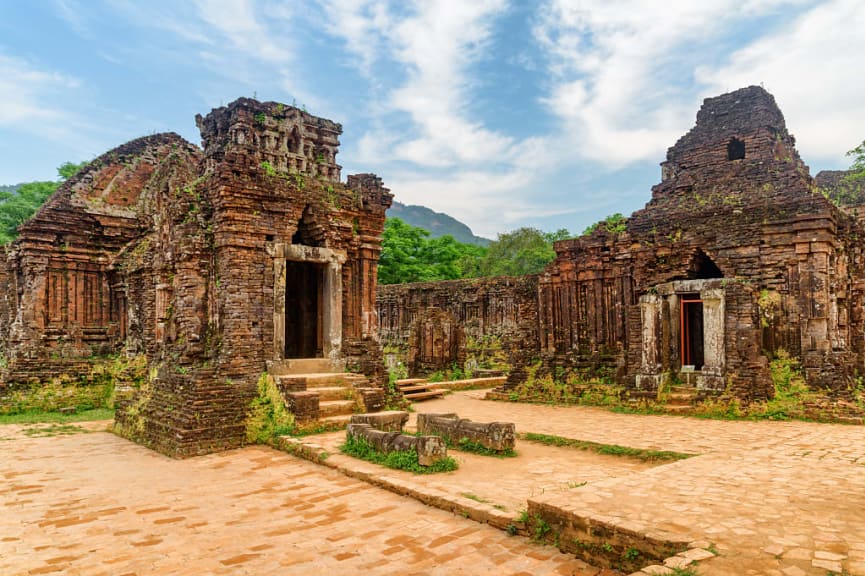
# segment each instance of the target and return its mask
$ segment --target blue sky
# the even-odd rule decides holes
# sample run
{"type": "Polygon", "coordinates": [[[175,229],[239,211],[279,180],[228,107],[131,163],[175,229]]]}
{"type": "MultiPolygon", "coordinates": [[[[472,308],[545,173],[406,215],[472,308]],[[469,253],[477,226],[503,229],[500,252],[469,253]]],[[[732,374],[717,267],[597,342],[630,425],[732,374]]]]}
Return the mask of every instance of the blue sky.
{"type": "Polygon", "coordinates": [[[487,237],[522,226],[578,231],[612,212],[630,213],[647,203],[666,150],[692,126],[702,98],[759,83],[774,94],[811,172],[849,166],[844,153],[865,139],[865,75],[860,73],[865,46],[865,3],[860,0],[549,0],[518,2],[514,0],[314,0],[284,2],[272,0],[0,0],[0,185],[53,177],[61,162],[86,160],[137,136],[172,130],[199,144],[193,116],[242,96],[292,103],[344,124],[340,156],[344,174],[372,171],[380,175],[400,201],[448,212],[487,237]]]}

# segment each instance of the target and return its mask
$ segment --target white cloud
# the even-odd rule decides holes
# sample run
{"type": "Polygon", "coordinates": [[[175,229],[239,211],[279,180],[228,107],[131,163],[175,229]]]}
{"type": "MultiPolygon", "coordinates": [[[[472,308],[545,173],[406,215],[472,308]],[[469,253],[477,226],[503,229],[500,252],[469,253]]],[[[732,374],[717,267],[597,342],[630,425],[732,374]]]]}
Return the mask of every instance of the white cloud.
{"type": "Polygon", "coordinates": [[[56,104],[69,101],[68,92],[76,90],[81,83],[76,78],[52,71],[41,69],[29,61],[0,54],[0,77],[3,81],[0,85],[0,127],[11,128],[17,131],[53,140],[62,141],[72,136],[71,126],[79,123],[76,117],[56,104]]]}
{"type": "Polygon", "coordinates": [[[84,16],[84,11],[78,3],[74,0],[53,0],[59,16],[66,22],[75,33],[83,37],[88,37],[90,32],[87,20],[84,16]]]}
{"type": "Polygon", "coordinates": [[[800,16],[788,26],[751,44],[734,53],[727,64],[719,68],[702,67],[697,70],[697,78],[706,88],[708,94],[728,91],[732,88],[761,83],[774,94],[786,118],[788,128],[797,138],[797,146],[804,158],[845,165],[841,159],[845,151],[854,147],[865,138],[865,107],[863,101],[865,78],[860,72],[865,46],[865,6],[860,0],[835,0],[820,5],[800,16]]]}
{"type": "Polygon", "coordinates": [[[545,102],[552,112],[564,120],[577,153],[583,157],[617,167],[638,160],[661,158],[664,149],[690,126],[699,101],[691,84],[695,67],[704,59],[712,58],[711,43],[718,40],[729,40],[736,32],[736,24],[743,24],[756,16],[764,16],[791,5],[803,4],[805,0],[714,0],[710,2],[694,2],[690,0],[671,0],[661,9],[655,4],[637,0],[625,0],[613,3],[606,0],[551,0],[540,12],[545,15],[534,28],[535,37],[548,55],[552,84],[545,102]]]}
{"type": "Polygon", "coordinates": [[[321,0],[325,15],[324,27],[331,35],[343,38],[350,53],[356,57],[361,73],[370,79],[374,78],[371,72],[374,63],[380,56],[384,42],[383,33],[392,27],[392,19],[389,13],[386,0],[321,0]]]}
{"type": "MultiPolygon", "coordinates": [[[[251,0],[195,0],[200,18],[229,41],[234,48],[254,58],[273,63],[285,63],[290,61],[292,54],[286,45],[289,44],[285,35],[272,35],[270,28],[260,21],[256,14],[256,4],[251,0]]],[[[271,6],[269,17],[284,20],[290,19],[290,12],[285,8],[278,10],[271,6]]]]}

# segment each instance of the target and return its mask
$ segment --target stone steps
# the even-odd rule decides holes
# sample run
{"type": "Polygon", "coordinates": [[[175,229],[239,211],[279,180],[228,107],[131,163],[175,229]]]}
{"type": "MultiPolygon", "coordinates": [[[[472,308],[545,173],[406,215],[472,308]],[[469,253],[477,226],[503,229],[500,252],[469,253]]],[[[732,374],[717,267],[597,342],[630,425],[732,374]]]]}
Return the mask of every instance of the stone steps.
{"type": "Polygon", "coordinates": [[[412,401],[424,400],[434,398],[438,398],[444,396],[445,392],[444,390],[427,390],[429,391],[417,392],[413,392],[403,395],[405,399],[412,401]]]}
{"type": "Polygon", "coordinates": [[[276,361],[269,363],[268,370],[274,377],[284,375],[294,374],[331,373],[339,369],[330,359],[322,358],[303,358],[299,359],[287,359],[276,361]]]}
{"type": "Polygon", "coordinates": [[[320,401],[319,406],[319,419],[334,416],[345,415],[349,416],[355,412],[356,404],[355,400],[338,400],[320,401]]]}
{"type": "Polygon", "coordinates": [[[339,414],[339,415],[320,417],[318,421],[333,424],[338,424],[343,426],[347,426],[351,420],[352,414],[339,414]]]}
{"type": "Polygon", "coordinates": [[[325,386],[321,387],[310,388],[309,391],[317,392],[321,401],[349,400],[353,399],[353,392],[349,387],[341,386],[325,386]]]}
{"type": "Polygon", "coordinates": [[[349,373],[335,372],[327,372],[323,373],[301,373],[284,375],[278,376],[279,379],[294,380],[305,380],[307,389],[312,389],[332,387],[347,387],[366,381],[366,377],[362,375],[349,373]]]}
{"type": "Polygon", "coordinates": [[[407,379],[397,380],[396,384],[405,399],[411,401],[417,401],[444,396],[445,391],[437,388],[437,383],[430,383],[425,379],[415,378],[413,379],[407,379]]]}
{"type": "Polygon", "coordinates": [[[404,393],[408,393],[418,391],[426,391],[433,385],[429,384],[415,384],[413,385],[405,385],[399,386],[400,391],[404,393]]]}

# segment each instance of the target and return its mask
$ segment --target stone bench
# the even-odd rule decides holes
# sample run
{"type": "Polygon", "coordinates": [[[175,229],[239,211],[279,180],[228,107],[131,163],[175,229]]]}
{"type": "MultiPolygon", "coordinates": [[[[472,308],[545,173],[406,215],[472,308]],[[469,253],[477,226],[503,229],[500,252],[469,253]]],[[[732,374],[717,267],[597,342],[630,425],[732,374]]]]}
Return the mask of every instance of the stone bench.
{"type": "Polygon", "coordinates": [[[453,443],[458,443],[462,438],[481,445],[488,449],[502,452],[515,449],[515,425],[511,423],[498,422],[486,423],[479,423],[466,419],[460,419],[457,414],[443,414],[419,413],[417,419],[417,428],[419,433],[441,436],[449,440],[453,443]]]}
{"type": "Polygon", "coordinates": [[[347,429],[347,438],[362,439],[366,441],[375,449],[384,453],[415,450],[418,456],[418,465],[429,466],[447,457],[447,448],[443,439],[435,436],[415,436],[405,435],[398,432],[387,432],[374,429],[369,424],[359,423],[350,423],[347,429]]]}
{"type": "Polygon", "coordinates": [[[392,432],[402,432],[404,426],[407,422],[409,418],[408,412],[402,411],[382,411],[382,412],[359,414],[352,414],[350,424],[367,424],[377,430],[392,432]]]}

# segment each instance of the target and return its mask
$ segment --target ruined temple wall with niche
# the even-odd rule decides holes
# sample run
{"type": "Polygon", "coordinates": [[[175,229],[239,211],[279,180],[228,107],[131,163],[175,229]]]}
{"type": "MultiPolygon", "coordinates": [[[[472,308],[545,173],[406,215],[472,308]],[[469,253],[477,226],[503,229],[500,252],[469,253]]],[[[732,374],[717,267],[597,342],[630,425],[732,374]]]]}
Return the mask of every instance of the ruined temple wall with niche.
{"type": "MultiPolygon", "coordinates": [[[[419,357],[417,364],[428,370],[450,367],[453,362],[460,364],[466,357],[466,350],[456,350],[450,345],[434,346],[430,344],[434,336],[442,337],[438,325],[460,325],[458,340],[480,350],[481,354],[485,346],[500,346],[514,361],[518,355],[536,356],[539,350],[537,328],[538,324],[537,275],[521,277],[496,277],[421,283],[382,285],[378,287],[376,304],[382,344],[406,350],[412,341],[420,342],[425,348],[410,353],[419,357]]],[[[449,327],[446,333],[456,332],[449,327]]]]}
{"type": "Polygon", "coordinates": [[[706,387],[732,389],[742,398],[760,398],[769,394],[767,359],[782,347],[801,360],[810,383],[839,390],[847,386],[850,370],[862,367],[862,261],[859,224],[820,195],[800,158],[773,97],[760,88],[751,87],[704,101],[695,127],[670,149],[662,166],[662,182],[653,188],[651,201],[628,219],[625,231],[614,233],[601,226],[590,236],[556,243],[557,258],[540,278],[541,342],[548,364],[585,365],[598,357],[624,384],[660,383],[664,374],[681,369],[680,341],[675,316],[680,311],[676,292],[689,289],[684,282],[717,277],[723,305],[724,366],[718,378],[707,379],[706,387]],[[668,285],[671,296],[650,306],[645,299],[668,285]]]}

